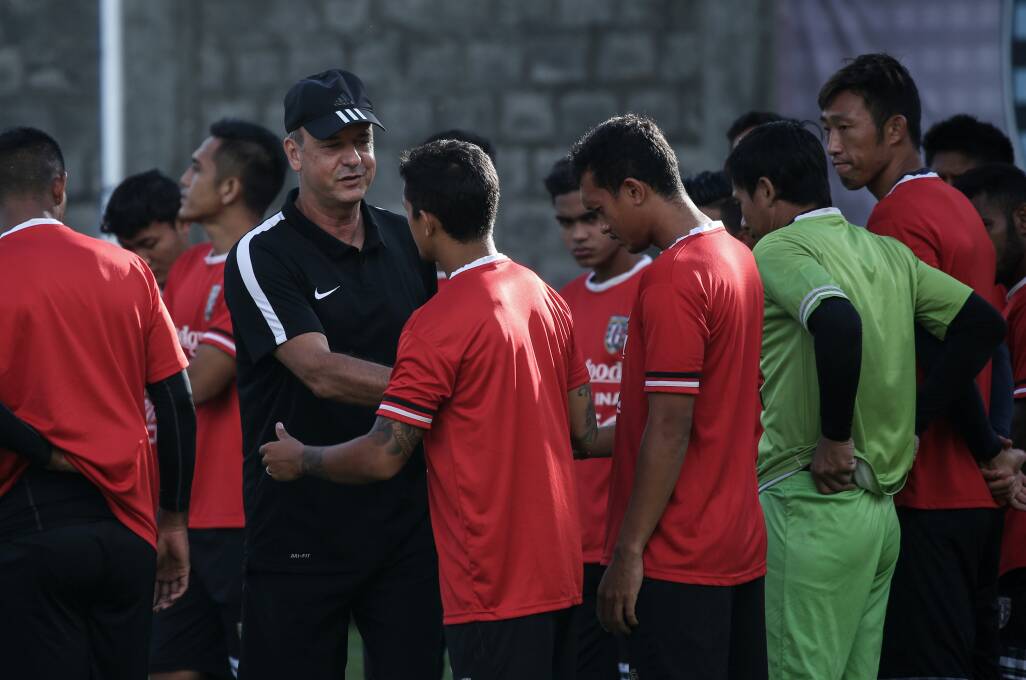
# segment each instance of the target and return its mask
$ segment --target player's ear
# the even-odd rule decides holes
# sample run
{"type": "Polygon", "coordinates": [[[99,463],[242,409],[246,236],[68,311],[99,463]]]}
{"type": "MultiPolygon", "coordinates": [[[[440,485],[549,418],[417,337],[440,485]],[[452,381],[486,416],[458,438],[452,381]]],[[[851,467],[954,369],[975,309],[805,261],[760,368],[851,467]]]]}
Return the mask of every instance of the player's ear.
{"type": "Polygon", "coordinates": [[[883,134],[884,141],[889,145],[893,145],[901,142],[908,134],[908,125],[907,120],[903,115],[897,114],[892,116],[884,123],[883,134]]]}
{"type": "Polygon", "coordinates": [[[1026,203],[1020,205],[1013,211],[1012,216],[1016,232],[1022,237],[1026,237],[1026,203]]]}
{"type": "Polygon", "coordinates": [[[763,198],[766,203],[771,205],[777,198],[775,188],[770,179],[766,177],[760,177],[757,182],[755,189],[752,195],[753,200],[757,196],[763,198]]]}
{"type": "Polygon", "coordinates": [[[624,193],[633,206],[638,206],[644,202],[647,197],[649,189],[648,185],[634,178],[627,177],[621,186],[620,191],[624,193]]]}
{"type": "Polygon", "coordinates": [[[67,200],[67,195],[66,190],[68,177],[67,172],[62,172],[51,182],[51,197],[54,207],[63,215],[67,200]]]}
{"type": "Polygon", "coordinates": [[[240,178],[236,177],[229,177],[221,182],[219,188],[219,192],[221,203],[226,206],[234,202],[240,198],[242,193],[242,184],[240,178]]]}

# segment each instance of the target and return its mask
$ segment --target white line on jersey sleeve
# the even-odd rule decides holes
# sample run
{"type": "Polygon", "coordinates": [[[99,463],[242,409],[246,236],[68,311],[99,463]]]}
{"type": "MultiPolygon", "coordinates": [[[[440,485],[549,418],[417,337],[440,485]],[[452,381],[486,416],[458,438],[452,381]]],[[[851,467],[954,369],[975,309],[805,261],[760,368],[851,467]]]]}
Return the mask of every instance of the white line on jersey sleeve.
{"type": "Polygon", "coordinates": [[[288,339],[283,326],[266,295],[260,286],[253,268],[250,252],[250,244],[253,237],[270,229],[284,219],[284,215],[280,212],[246,234],[239,242],[236,254],[241,276],[248,292],[261,313],[274,337],[276,344],[280,345],[288,339]]]}

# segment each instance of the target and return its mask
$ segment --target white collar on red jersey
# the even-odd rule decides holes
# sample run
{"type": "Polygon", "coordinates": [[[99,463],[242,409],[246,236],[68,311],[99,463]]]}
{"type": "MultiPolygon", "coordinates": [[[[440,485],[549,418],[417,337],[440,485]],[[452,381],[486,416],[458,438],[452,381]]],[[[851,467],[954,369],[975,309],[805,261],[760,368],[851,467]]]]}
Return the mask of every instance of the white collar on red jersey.
{"type": "Polygon", "coordinates": [[[916,173],[912,173],[905,175],[895,183],[895,184],[890,190],[887,195],[889,196],[897,187],[903,183],[919,179],[935,178],[939,178],[939,176],[936,172],[932,172],[916,173]]]}
{"type": "Polygon", "coordinates": [[[32,227],[47,224],[65,226],[63,223],[56,219],[52,218],[33,218],[17,225],[0,235],[0,239],[22,230],[32,227]]]}
{"type": "Polygon", "coordinates": [[[606,291],[628,280],[647,266],[653,261],[648,255],[643,255],[635,265],[628,271],[599,283],[593,282],[594,272],[590,273],[585,280],[586,289],[592,292],[598,293],[606,291]]]}
{"type": "Polygon", "coordinates": [[[807,219],[811,219],[830,216],[841,216],[841,211],[835,207],[828,207],[809,211],[799,214],[794,218],[792,223],[807,219]]]}
{"type": "Polygon", "coordinates": [[[1021,289],[1026,285],[1026,278],[1023,278],[1012,287],[1008,291],[1006,295],[1006,301],[1010,301],[1013,296],[1021,289]]]}
{"type": "Polygon", "coordinates": [[[682,241],[692,236],[718,229],[722,229],[723,225],[721,221],[711,221],[694,228],[687,233],[679,237],[664,250],[669,250],[682,241]]]}
{"type": "Polygon", "coordinates": [[[508,259],[506,256],[500,253],[496,253],[496,254],[484,256],[458,268],[449,275],[449,279],[453,279],[459,274],[472,269],[492,263],[508,259]]]}
{"type": "Polygon", "coordinates": [[[226,262],[227,258],[229,254],[228,252],[218,255],[213,255],[213,246],[211,246],[211,249],[204,258],[204,262],[211,265],[218,264],[226,262]]]}

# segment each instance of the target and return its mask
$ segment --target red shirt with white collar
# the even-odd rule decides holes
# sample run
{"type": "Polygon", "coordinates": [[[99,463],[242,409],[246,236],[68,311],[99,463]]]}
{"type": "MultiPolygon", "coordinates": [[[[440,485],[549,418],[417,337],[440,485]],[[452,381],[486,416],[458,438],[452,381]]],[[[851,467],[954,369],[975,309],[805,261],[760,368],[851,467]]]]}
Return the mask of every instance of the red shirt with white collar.
{"type": "MultiPolygon", "coordinates": [[[[189,528],[240,528],[244,526],[242,491],[242,440],[237,387],[234,379],[220,394],[196,407],[196,460],[189,517],[189,528]]],[[[176,325],[181,346],[191,361],[201,345],[209,346],[235,359],[235,347],[231,318],[223,296],[224,264],[228,254],[213,256],[211,243],[204,243],[190,248],[172,265],[164,290],[164,300],[176,325]]]]}
{"type": "MultiPolygon", "coordinates": [[[[623,367],[622,355],[629,316],[635,300],[641,272],[653,261],[645,255],[628,271],[601,283],[594,283],[594,273],[583,274],[568,284],[559,292],[569,306],[574,319],[575,335],[588,367],[599,427],[615,422],[623,367]]],[[[609,499],[610,458],[596,458],[585,460],[576,460],[574,464],[582,528],[582,543],[584,563],[599,563],[602,557],[609,499]]]]}
{"type": "Polygon", "coordinates": [[[725,586],[745,583],[765,574],[766,532],[758,494],[756,467],[760,407],[758,390],[763,314],[763,289],[752,252],[716,222],[695,229],[662,252],[641,274],[636,301],[629,322],[620,400],[621,408],[616,427],[605,560],[612,556],[633,489],[637,461],[648,418],[648,393],[694,394],[693,421],[685,456],[675,489],[644,551],[644,575],[655,579],[693,584],[725,586]]]}
{"type": "Polygon", "coordinates": [[[564,300],[531,271],[501,255],[484,257],[454,272],[446,285],[410,317],[401,333],[395,366],[377,415],[423,429],[431,520],[439,557],[439,572],[445,624],[508,619],[566,608],[581,602],[583,567],[568,418],[568,391],[588,383],[587,367],[575,342],[571,314],[564,300]]]}
{"type": "MultiPolygon", "coordinates": [[[[1026,289],[1025,278],[1008,291],[1004,313],[1007,321],[1008,330],[1006,340],[1010,353],[1014,386],[1013,396],[1018,405],[1026,396],[1026,289]]],[[[1012,509],[1006,511],[1001,555],[1000,570],[1002,574],[1015,569],[1026,568],[1026,513],[1012,509]]]]}

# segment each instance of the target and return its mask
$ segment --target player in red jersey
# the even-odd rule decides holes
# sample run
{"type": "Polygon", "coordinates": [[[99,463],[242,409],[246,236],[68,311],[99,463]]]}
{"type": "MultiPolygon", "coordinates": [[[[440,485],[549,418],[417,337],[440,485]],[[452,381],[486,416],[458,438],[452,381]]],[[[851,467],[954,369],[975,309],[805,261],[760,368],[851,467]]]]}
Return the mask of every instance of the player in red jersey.
{"type": "Polygon", "coordinates": [[[210,241],[194,246],[178,259],[168,275],[164,298],[189,361],[188,371],[196,407],[197,457],[189,519],[192,564],[191,587],[175,605],[155,617],[149,670],[155,680],[198,680],[204,677],[231,677],[237,671],[240,642],[244,513],[242,499],[242,447],[238,397],[235,381],[235,347],[231,319],[224,300],[224,265],[230,249],[261,219],[283,185],[286,163],[281,141],[267,129],[246,121],[223,119],[210,126],[209,135],[195,151],[188,169],[182,174],[179,219],[201,225],[210,241]]]}
{"type": "MultiPolygon", "coordinates": [[[[575,331],[589,370],[599,427],[615,423],[622,370],[622,354],[630,312],[633,306],[641,271],[651,263],[651,257],[631,253],[604,233],[605,224],[594,211],[585,208],[580,196],[580,187],[567,158],[557,161],[545,180],[564,244],[579,266],[590,270],[565,286],[560,293],[569,306],[574,319],[575,331]]],[[[611,463],[607,457],[576,461],[574,467],[581,518],[584,571],[583,611],[578,615],[578,678],[614,678],[626,675],[627,669],[615,637],[603,631],[597,618],[597,589],[604,570],[601,561],[605,536],[611,463]]]]}
{"type": "MultiPolygon", "coordinates": [[[[1011,164],[987,164],[967,171],[954,180],[954,186],[965,194],[979,213],[994,245],[997,258],[996,281],[1008,290],[1004,313],[1008,324],[1008,342],[1012,360],[1014,408],[1012,422],[1012,441],[1020,448],[1026,441],[1026,291],[1026,174],[1011,164]]],[[[1026,663],[1026,513],[1021,511],[1026,508],[1021,494],[1013,509],[1006,511],[1001,552],[999,590],[1005,602],[1000,609],[1003,613],[1001,671],[1008,677],[1014,677],[1026,663]]]]}
{"type": "Polygon", "coordinates": [[[186,520],[194,454],[195,425],[183,356],[152,272],[139,257],[110,244],[74,232],[60,222],[65,212],[67,175],[57,142],[37,129],[17,128],[0,133],[0,287],[0,332],[6,340],[0,363],[0,587],[3,591],[0,642],[7,677],[28,678],[98,677],[133,678],[144,677],[152,607],[165,608],[187,588],[189,568],[186,520]],[[143,406],[143,391],[149,391],[163,435],[156,461],[147,440],[143,406]]]}
{"type": "Polygon", "coordinates": [[[403,331],[394,368],[373,428],[367,435],[332,447],[303,446],[278,425],[278,441],[261,447],[268,475],[283,482],[308,474],[342,483],[366,483],[395,476],[423,438],[427,462],[431,520],[437,546],[446,638],[454,677],[481,680],[504,678],[548,679],[573,677],[576,664],[573,607],[582,600],[581,541],[571,455],[571,435],[580,449],[591,449],[597,430],[587,370],[576,342],[567,304],[533,273],[496,252],[491,236],[500,192],[493,164],[478,146],[449,139],[425,145],[404,154],[400,168],[411,232],[423,260],[439,262],[451,282],[411,316],[403,331]]]}
{"type": "Polygon", "coordinates": [[[575,144],[571,156],[585,206],[607,222],[609,232],[635,254],[655,245],[663,251],[642,274],[629,323],[618,420],[616,424],[608,526],[603,557],[609,565],[599,588],[599,618],[607,629],[629,635],[631,663],[643,678],[767,678],[764,596],[766,537],[756,477],[759,366],[764,294],[751,251],[697,209],[682,187],[676,157],[659,128],[649,119],[628,115],[607,120],[575,144]]]}
{"type": "MultiPolygon", "coordinates": [[[[968,431],[959,431],[950,419],[933,423],[922,435],[917,460],[904,489],[895,498],[902,530],[901,551],[892,583],[880,668],[880,678],[938,677],[953,678],[992,677],[996,672],[996,613],[992,604],[996,595],[1002,517],[996,506],[1014,495],[1022,456],[994,433],[981,406],[964,415],[977,424],[968,431]],[[992,478],[990,489],[981,468],[992,478]]],[[[850,189],[868,188],[879,201],[869,218],[868,228],[876,234],[894,237],[911,248],[918,257],[973,288],[984,299],[993,299],[995,255],[979,216],[964,196],[922,167],[920,156],[920,102],[915,84],[904,66],[888,55],[862,55],[833,75],[818,94],[828,141],[827,150],[843,184],[850,189]]],[[[989,398],[991,374],[989,364],[977,378],[980,394],[989,398]]],[[[929,343],[916,343],[921,363],[929,343]]]]}

